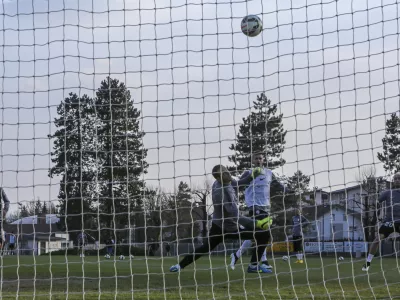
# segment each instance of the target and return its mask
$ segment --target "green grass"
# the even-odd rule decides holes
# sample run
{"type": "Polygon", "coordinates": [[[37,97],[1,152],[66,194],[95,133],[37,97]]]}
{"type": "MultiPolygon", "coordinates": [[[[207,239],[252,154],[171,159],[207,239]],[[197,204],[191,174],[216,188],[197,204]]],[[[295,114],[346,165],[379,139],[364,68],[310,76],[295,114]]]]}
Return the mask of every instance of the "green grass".
{"type": "Polygon", "coordinates": [[[243,265],[238,265],[235,272],[227,268],[223,257],[212,257],[212,271],[208,256],[199,259],[194,267],[188,267],[179,274],[169,272],[169,267],[177,262],[177,258],[169,258],[151,257],[146,260],[142,257],[136,257],[132,260],[119,261],[107,260],[100,256],[100,264],[97,257],[87,257],[83,260],[76,256],[50,256],[36,257],[34,262],[33,257],[20,256],[18,264],[17,257],[6,256],[3,260],[1,291],[0,298],[5,299],[15,299],[17,295],[21,299],[33,299],[32,294],[36,293],[36,299],[65,299],[68,292],[68,299],[100,299],[120,299],[258,299],[382,299],[393,298],[400,295],[400,272],[396,258],[375,259],[368,275],[361,271],[363,260],[356,261],[352,264],[349,258],[337,264],[335,259],[314,257],[307,260],[307,264],[299,265],[282,261],[279,257],[275,260],[274,274],[246,274],[248,258],[244,258],[243,265]]]}

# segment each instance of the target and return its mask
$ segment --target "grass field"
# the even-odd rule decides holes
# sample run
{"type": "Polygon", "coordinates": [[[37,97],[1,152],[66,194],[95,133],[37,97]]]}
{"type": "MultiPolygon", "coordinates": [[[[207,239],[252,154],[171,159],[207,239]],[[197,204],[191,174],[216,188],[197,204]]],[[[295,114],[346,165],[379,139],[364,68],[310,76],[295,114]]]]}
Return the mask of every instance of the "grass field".
{"type": "Polygon", "coordinates": [[[176,258],[151,257],[146,260],[142,257],[136,257],[132,260],[116,261],[100,258],[100,264],[97,257],[87,257],[83,260],[75,256],[43,256],[34,258],[22,256],[18,258],[6,256],[3,260],[1,294],[2,299],[27,299],[31,299],[34,292],[36,299],[67,299],[89,299],[248,299],[384,299],[400,297],[400,271],[396,258],[375,259],[368,275],[360,270],[364,260],[356,261],[352,264],[349,258],[337,264],[334,258],[308,258],[306,264],[301,265],[285,262],[278,258],[274,262],[274,274],[247,274],[246,270],[248,258],[233,271],[227,268],[223,257],[212,257],[212,272],[209,257],[204,257],[197,261],[195,268],[189,266],[179,274],[169,272],[169,267],[177,262],[176,258]]]}

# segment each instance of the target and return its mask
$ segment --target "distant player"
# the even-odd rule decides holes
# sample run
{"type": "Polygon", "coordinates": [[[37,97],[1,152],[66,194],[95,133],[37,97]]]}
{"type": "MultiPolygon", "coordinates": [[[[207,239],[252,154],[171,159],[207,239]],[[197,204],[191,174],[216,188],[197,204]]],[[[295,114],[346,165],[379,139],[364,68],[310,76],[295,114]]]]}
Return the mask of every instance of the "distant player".
{"type": "Polygon", "coordinates": [[[10,251],[10,255],[14,255],[14,251],[16,242],[16,235],[15,237],[14,232],[12,232],[9,236],[9,243],[8,247],[10,251]]]}
{"type": "Polygon", "coordinates": [[[169,243],[166,243],[165,248],[166,252],[166,256],[171,256],[171,251],[170,253],[171,248],[169,243]]]}
{"type": "Polygon", "coordinates": [[[379,197],[378,201],[385,209],[385,215],[382,224],[379,228],[378,234],[375,239],[372,243],[370,247],[369,253],[367,257],[366,264],[364,264],[362,270],[364,271],[368,271],[372,260],[377,251],[379,244],[380,240],[387,238],[391,234],[395,232],[400,233],[400,172],[394,175],[393,182],[393,189],[382,192],[379,197]]]}
{"type": "MultiPolygon", "coordinates": [[[[284,190],[285,187],[277,180],[271,170],[264,168],[264,157],[262,153],[253,154],[253,165],[257,168],[262,168],[262,173],[254,179],[246,189],[245,192],[245,202],[249,213],[249,217],[253,217],[257,220],[261,220],[269,216],[270,206],[270,192],[271,184],[276,184],[280,190],[284,190]]],[[[236,253],[232,253],[230,267],[235,270],[235,265],[245,251],[252,246],[253,242],[252,240],[245,240],[240,248],[236,253]]],[[[262,263],[265,268],[272,268],[268,262],[266,255],[266,250],[265,250],[262,257],[262,263]]],[[[250,169],[241,175],[241,180],[251,174],[250,169]]]]}
{"type": "Polygon", "coordinates": [[[272,218],[268,217],[263,220],[256,221],[250,218],[240,217],[237,205],[237,188],[243,184],[248,184],[251,180],[259,175],[261,171],[260,168],[256,168],[248,177],[243,179],[238,182],[233,180],[227,168],[221,165],[216,165],[212,171],[213,176],[216,180],[212,187],[212,198],[214,209],[212,224],[209,233],[208,239],[205,239],[204,244],[195,249],[193,253],[187,255],[181,260],[179,264],[175,265],[170,268],[170,272],[179,272],[194,261],[213,250],[219,244],[228,239],[255,239],[257,244],[253,251],[253,254],[248,269],[248,273],[271,273],[271,270],[259,263],[269,237],[269,232],[267,230],[272,222],[272,218]]]}
{"type": "Polygon", "coordinates": [[[114,247],[115,241],[111,237],[109,238],[105,241],[107,254],[111,256],[114,254],[114,247]]]}
{"type": "Polygon", "coordinates": [[[87,234],[83,231],[78,235],[77,239],[78,241],[78,251],[80,255],[80,257],[85,257],[85,248],[87,244],[88,240],[87,234]]]}
{"type": "Polygon", "coordinates": [[[304,263],[303,258],[303,232],[302,228],[305,226],[310,224],[309,220],[304,217],[300,209],[297,209],[296,213],[297,214],[292,217],[292,235],[294,252],[296,252],[297,261],[294,263],[300,263],[300,264],[304,263]]]}

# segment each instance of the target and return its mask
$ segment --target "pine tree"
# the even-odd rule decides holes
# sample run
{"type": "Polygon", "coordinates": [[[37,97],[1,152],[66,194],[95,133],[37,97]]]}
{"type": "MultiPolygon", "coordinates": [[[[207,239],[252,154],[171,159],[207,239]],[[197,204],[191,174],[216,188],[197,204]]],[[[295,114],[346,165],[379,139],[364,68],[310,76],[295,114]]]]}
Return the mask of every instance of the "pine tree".
{"type": "Polygon", "coordinates": [[[97,91],[94,103],[94,114],[96,122],[97,133],[96,137],[97,141],[97,153],[96,162],[98,166],[98,175],[102,182],[99,187],[100,201],[100,220],[103,227],[114,228],[114,224],[117,228],[125,227],[128,223],[129,213],[133,207],[139,204],[135,202],[141,197],[134,197],[143,193],[144,185],[141,175],[147,172],[148,165],[145,160],[147,153],[142,141],[145,134],[139,128],[140,115],[140,111],[134,107],[130,93],[124,84],[116,79],[112,79],[108,76],[106,80],[102,81],[100,87],[97,91]]]}
{"type": "Polygon", "coordinates": [[[24,205],[19,204],[20,210],[19,217],[17,218],[24,218],[30,216],[30,215],[26,206],[24,205]]]}
{"type": "Polygon", "coordinates": [[[400,171],[400,117],[394,113],[390,116],[392,117],[386,121],[386,125],[385,136],[382,140],[383,147],[383,151],[379,153],[377,157],[383,164],[384,170],[392,175],[400,171]]]}
{"type": "Polygon", "coordinates": [[[276,168],[285,164],[285,160],[281,157],[284,151],[286,131],[283,129],[282,114],[277,114],[277,104],[271,105],[271,100],[268,99],[264,93],[261,93],[254,102],[254,108],[250,115],[244,118],[236,138],[236,144],[232,144],[229,149],[235,152],[233,155],[228,157],[229,161],[236,165],[230,169],[234,176],[252,167],[252,153],[263,153],[266,157],[265,166],[271,169],[276,168]]]}
{"type": "Polygon", "coordinates": [[[36,202],[35,201],[34,214],[37,215],[38,215],[42,213],[42,207],[43,207],[41,202],[39,198],[38,198],[36,202]]]}
{"type": "Polygon", "coordinates": [[[48,211],[46,202],[44,202],[42,208],[42,212],[41,213],[45,215],[48,214],[48,211]]]}
{"type": "Polygon", "coordinates": [[[55,119],[55,124],[57,131],[50,138],[54,139],[54,150],[51,154],[54,165],[49,172],[50,177],[61,176],[58,199],[59,199],[60,228],[70,231],[72,240],[79,231],[86,228],[92,222],[92,198],[94,195],[95,187],[96,169],[93,163],[93,157],[96,149],[94,129],[95,127],[91,117],[93,100],[85,95],[79,98],[76,94],[70,93],[68,97],[58,105],[57,112],[59,117],[55,119]]]}
{"type": "Polygon", "coordinates": [[[286,182],[288,190],[292,191],[293,192],[297,195],[302,194],[309,192],[310,188],[309,186],[310,184],[310,176],[306,175],[300,170],[298,170],[291,176],[287,178],[287,182],[286,182]]]}
{"type": "Polygon", "coordinates": [[[305,206],[311,205],[315,202],[313,200],[307,197],[310,192],[310,176],[306,175],[300,170],[297,170],[293,175],[288,177],[282,176],[282,181],[285,185],[287,190],[284,198],[282,198],[282,203],[276,206],[277,211],[282,211],[283,214],[288,208],[292,209],[293,208],[297,208],[305,206]]]}

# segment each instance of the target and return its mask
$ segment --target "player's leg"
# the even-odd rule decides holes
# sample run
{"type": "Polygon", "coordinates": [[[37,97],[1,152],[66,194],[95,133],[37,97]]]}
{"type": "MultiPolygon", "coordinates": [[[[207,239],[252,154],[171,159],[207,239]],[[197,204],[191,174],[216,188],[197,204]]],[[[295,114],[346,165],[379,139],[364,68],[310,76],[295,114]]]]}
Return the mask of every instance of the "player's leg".
{"type": "Polygon", "coordinates": [[[248,267],[248,273],[271,273],[272,271],[265,266],[262,262],[262,257],[266,248],[270,235],[269,231],[260,230],[252,231],[240,231],[240,239],[248,239],[252,238],[255,240],[255,244],[249,266],[248,267]]]}
{"type": "Polygon", "coordinates": [[[299,250],[297,236],[292,236],[293,240],[293,250],[295,254],[297,259],[295,263],[299,263],[299,254],[298,252],[299,250]]]}
{"type": "Polygon", "coordinates": [[[300,263],[303,263],[304,251],[304,245],[303,247],[304,243],[303,236],[300,236],[299,239],[299,251],[300,263]]]}
{"type": "MultiPolygon", "coordinates": [[[[262,263],[265,268],[272,269],[272,267],[269,263],[267,257],[267,249],[265,249],[263,254],[261,260],[262,263]]],[[[269,215],[270,214],[266,211],[262,210],[258,210],[257,214],[255,218],[257,220],[262,220],[268,217],[269,215]]],[[[252,210],[250,214],[254,213],[253,212],[252,210]]],[[[268,232],[271,234],[271,231],[268,232]]],[[[269,237],[268,240],[269,242],[269,237]]]]}
{"type": "Polygon", "coordinates": [[[263,265],[267,268],[270,269],[272,269],[272,267],[269,263],[267,257],[267,249],[265,249],[262,256],[261,260],[263,265]]]}
{"type": "Polygon", "coordinates": [[[295,263],[303,263],[302,245],[302,237],[300,236],[293,236],[293,245],[294,251],[296,254],[297,259],[295,263]]]}
{"type": "Polygon", "coordinates": [[[368,271],[373,258],[377,251],[381,241],[382,240],[386,238],[392,233],[394,232],[394,224],[391,222],[384,222],[380,227],[376,236],[376,237],[372,243],[369,250],[366,262],[363,266],[362,271],[368,271]]]}
{"type": "Polygon", "coordinates": [[[204,243],[199,247],[195,248],[192,253],[187,255],[181,260],[179,264],[175,265],[170,268],[170,272],[178,272],[198,259],[202,256],[208,253],[214,249],[223,239],[223,235],[221,229],[217,226],[213,224],[210,230],[208,239],[206,239],[204,243]]]}
{"type": "Polygon", "coordinates": [[[235,265],[244,252],[251,247],[253,243],[252,240],[245,240],[242,244],[240,248],[234,253],[231,254],[231,261],[230,266],[233,271],[235,269],[235,265]]]}

